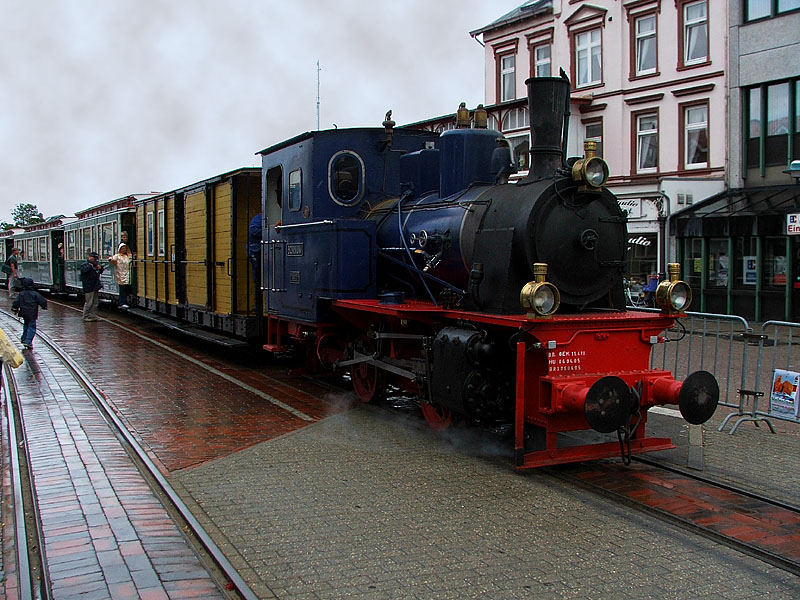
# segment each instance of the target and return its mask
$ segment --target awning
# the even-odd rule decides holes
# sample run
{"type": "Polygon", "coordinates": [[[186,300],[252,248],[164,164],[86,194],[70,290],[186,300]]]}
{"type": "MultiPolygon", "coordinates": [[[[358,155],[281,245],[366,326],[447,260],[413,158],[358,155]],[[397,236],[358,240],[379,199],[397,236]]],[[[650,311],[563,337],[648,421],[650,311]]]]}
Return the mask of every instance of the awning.
{"type": "Polygon", "coordinates": [[[669,219],[669,234],[678,237],[693,237],[747,235],[781,235],[785,231],[785,214],[800,210],[800,184],[728,189],[671,215],[669,219]]]}

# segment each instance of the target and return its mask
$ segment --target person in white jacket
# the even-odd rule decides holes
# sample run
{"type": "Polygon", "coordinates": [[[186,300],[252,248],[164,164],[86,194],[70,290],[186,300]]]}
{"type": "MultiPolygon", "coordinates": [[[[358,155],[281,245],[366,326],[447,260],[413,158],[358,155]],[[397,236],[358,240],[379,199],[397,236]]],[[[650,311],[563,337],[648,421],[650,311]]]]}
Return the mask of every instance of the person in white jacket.
{"type": "Polygon", "coordinates": [[[123,310],[129,308],[128,301],[131,285],[131,270],[133,259],[133,255],[129,247],[124,243],[120,243],[117,253],[109,257],[108,260],[115,268],[115,278],[119,288],[118,307],[123,310]]]}

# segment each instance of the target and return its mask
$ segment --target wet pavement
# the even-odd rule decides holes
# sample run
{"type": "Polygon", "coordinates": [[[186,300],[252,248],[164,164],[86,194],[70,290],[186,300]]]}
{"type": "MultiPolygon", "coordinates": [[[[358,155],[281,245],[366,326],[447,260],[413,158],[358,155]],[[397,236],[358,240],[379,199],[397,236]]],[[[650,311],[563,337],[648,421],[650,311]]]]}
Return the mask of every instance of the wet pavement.
{"type": "MultiPolygon", "coordinates": [[[[14,372],[23,419],[24,444],[34,485],[50,591],[54,599],[93,598],[137,599],[220,598],[225,597],[133,461],[120,444],[115,432],[98,411],[89,396],[47,345],[38,342],[34,351],[25,351],[25,362],[14,372]]],[[[19,324],[0,314],[0,325],[7,334],[18,336],[19,324]]],[[[12,597],[19,592],[16,572],[5,590],[5,597],[12,597]]],[[[4,524],[13,522],[13,515],[3,504],[4,524]]],[[[3,530],[3,547],[7,545],[6,534],[14,529],[3,530]]]]}
{"type": "MultiPolygon", "coordinates": [[[[291,372],[287,364],[227,353],[224,357],[176,338],[160,337],[155,344],[140,337],[158,331],[118,313],[100,310],[114,322],[82,323],[76,308],[54,307],[40,318],[40,326],[66,348],[101,389],[258,596],[296,600],[330,598],[695,598],[794,598],[800,596],[800,579],[771,566],[536,472],[515,474],[510,449],[502,442],[456,429],[441,436],[428,431],[416,418],[352,402],[352,394],[291,372]]],[[[800,449],[794,430],[774,436],[744,424],[734,437],[705,427],[705,462],[707,471],[793,496],[799,481],[800,449]]],[[[682,422],[668,415],[651,415],[650,434],[673,433],[679,448],[663,455],[678,463],[685,463],[688,436],[682,422]]]]}

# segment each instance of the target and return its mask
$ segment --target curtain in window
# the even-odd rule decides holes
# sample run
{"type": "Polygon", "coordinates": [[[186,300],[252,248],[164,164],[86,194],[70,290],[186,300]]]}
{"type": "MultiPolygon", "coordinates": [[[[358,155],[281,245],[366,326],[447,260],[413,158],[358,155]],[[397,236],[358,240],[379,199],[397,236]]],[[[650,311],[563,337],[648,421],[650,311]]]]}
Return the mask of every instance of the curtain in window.
{"type": "Polygon", "coordinates": [[[637,73],[652,71],[656,69],[656,48],[655,25],[655,16],[648,16],[637,20],[636,24],[637,46],[637,73]]]}
{"type": "Polygon", "coordinates": [[[700,3],[686,5],[685,10],[686,56],[685,57],[686,62],[691,62],[700,61],[708,57],[707,25],[706,16],[706,6],[704,1],[700,3]]]}
{"type": "Polygon", "coordinates": [[[689,108],[686,111],[686,148],[687,151],[686,160],[687,165],[696,164],[706,164],[708,160],[707,117],[707,108],[704,106],[701,107],[689,108]]]}
{"type": "Polygon", "coordinates": [[[653,116],[647,116],[638,118],[638,169],[649,169],[657,167],[658,158],[657,135],[657,117],[653,116]]]}

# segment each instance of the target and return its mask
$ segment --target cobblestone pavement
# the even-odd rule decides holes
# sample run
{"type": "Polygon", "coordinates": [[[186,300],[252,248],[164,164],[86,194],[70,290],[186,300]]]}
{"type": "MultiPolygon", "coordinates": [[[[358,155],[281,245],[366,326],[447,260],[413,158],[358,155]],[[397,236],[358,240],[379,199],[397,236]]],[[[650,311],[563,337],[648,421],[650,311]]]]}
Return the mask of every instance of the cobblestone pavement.
{"type": "MultiPolygon", "coordinates": [[[[197,429],[208,428],[190,441],[201,446],[217,438],[213,419],[255,431],[245,439],[209,444],[215,448],[190,450],[191,460],[172,459],[166,468],[174,485],[250,585],[261,597],[297,600],[329,598],[543,598],[800,598],[800,579],[761,562],[536,472],[514,473],[509,448],[488,438],[456,430],[440,437],[399,413],[357,404],[347,411],[348,397],[286,374],[285,368],[269,365],[248,370],[248,384],[312,418],[305,420],[244,389],[206,387],[206,383],[184,386],[187,404],[182,426],[194,424],[193,398],[211,397],[219,413],[200,411],[197,429]],[[272,410],[281,416],[260,430],[272,410]]],[[[118,379],[142,378],[140,394],[148,403],[121,409],[136,428],[146,408],[169,400],[172,392],[159,389],[178,377],[148,379],[148,371],[178,372],[190,382],[201,376],[166,350],[162,355],[128,332],[116,338],[107,322],[100,336],[87,329],[42,322],[67,343],[78,360],[83,356],[91,376],[114,399],[118,379]],[[114,356],[122,347],[130,358],[131,372],[115,369],[104,375],[94,357],[114,356]]],[[[799,437],[787,432],[775,436],[746,424],[733,437],[707,426],[704,457],[707,471],[796,497],[799,437]]],[[[652,434],[674,433],[679,448],[661,455],[680,464],[688,454],[686,429],[673,417],[653,414],[648,423],[652,434]]],[[[155,451],[166,457],[172,453],[152,442],[155,451]]],[[[183,349],[204,362],[215,360],[183,349]]]]}
{"type": "Polygon", "coordinates": [[[337,415],[289,435],[181,473],[175,477],[204,514],[239,552],[239,563],[280,598],[656,598],[796,598],[800,592],[799,578],[580,490],[571,489],[541,473],[514,474],[509,458],[498,448],[476,446],[474,441],[446,440],[368,406],[337,415]]]}

